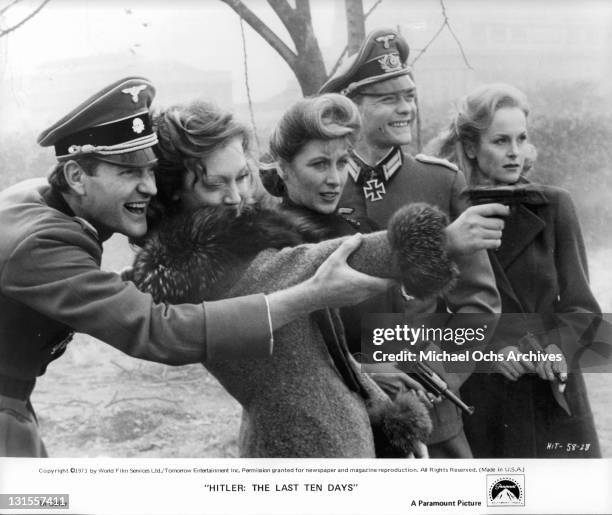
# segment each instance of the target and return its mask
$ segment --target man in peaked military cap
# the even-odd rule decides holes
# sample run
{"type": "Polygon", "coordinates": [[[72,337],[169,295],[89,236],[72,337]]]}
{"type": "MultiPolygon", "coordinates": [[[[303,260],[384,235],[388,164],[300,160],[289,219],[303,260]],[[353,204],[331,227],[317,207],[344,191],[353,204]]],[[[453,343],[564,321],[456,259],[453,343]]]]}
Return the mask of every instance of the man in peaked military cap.
{"type": "Polygon", "coordinates": [[[118,275],[100,270],[102,243],[115,232],[134,238],[145,234],[147,205],[157,190],[152,167],[156,161],[153,147],[157,141],[148,112],[155,90],[148,80],[135,77],[120,80],[101,90],[40,135],[38,141],[42,146],[54,146],[58,162],[47,181],[39,179],[22,182],[0,193],[0,414],[0,456],[47,456],[29,399],[37,377],[44,373],[48,364],[62,355],[75,330],[87,333],[135,357],[173,365],[228,359],[234,356],[268,356],[272,350],[272,330],[301,315],[331,305],[351,304],[356,295],[362,299],[385,290],[388,282],[363,275],[351,270],[344,260],[359,243],[357,239],[345,243],[321,266],[315,276],[297,286],[267,295],[260,294],[195,305],[158,305],[118,275]]]}
{"type": "MultiPolygon", "coordinates": [[[[500,301],[491,267],[484,249],[494,249],[500,246],[503,226],[503,216],[509,214],[505,205],[493,204],[468,208],[460,193],[467,187],[463,174],[451,163],[420,154],[414,157],[403,152],[401,146],[411,143],[412,127],[416,115],[415,88],[407,63],[409,48],[404,38],[396,30],[375,30],[367,36],[359,51],[322,86],[319,93],[337,92],[346,95],[358,105],[362,119],[362,130],[349,161],[349,177],[338,209],[344,216],[359,218],[366,217],[384,227],[392,214],[404,204],[412,202],[425,202],[436,205],[448,214],[452,222],[447,229],[448,246],[460,268],[459,282],[438,307],[433,303],[420,303],[414,300],[403,303],[399,295],[370,301],[360,309],[368,312],[403,311],[418,313],[449,310],[455,313],[499,313],[500,301]]],[[[430,457],[471,457],[471,452],[462,429],[461,414],[451,402],[443,401],[433,409],[434,430],[429,445],[430,457]]],[[[457,388],[461,381],[458,376],[449,375],[447,380],[457,388]]]]}

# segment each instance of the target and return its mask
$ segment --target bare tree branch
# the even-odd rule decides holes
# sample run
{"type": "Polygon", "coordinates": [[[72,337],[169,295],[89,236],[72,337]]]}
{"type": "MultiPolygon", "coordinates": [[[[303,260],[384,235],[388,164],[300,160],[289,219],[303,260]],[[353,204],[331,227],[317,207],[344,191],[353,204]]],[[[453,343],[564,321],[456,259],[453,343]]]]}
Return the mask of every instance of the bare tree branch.
{"type": "Polygon", "coordinates": [[[269,4],[286,27],[292,22],[293,17],[295,14],[294,9],[290,5],[287,0],[267,0],[269,4]]]}
{"type": "Polygon", "coordinates": [[[240,25],[243,54],[243,65],[245,80],[245,85],[251,122],[258,152],[261,148],[255,121],[253,106],[249,82],[248,58],[244,28],[244,20],[240,17],[240,25]]]}
{"type": "Polygon", "coordinates": [[[295,53],[252,11],[240,0],[221,0],[231,8],[245,21],[286,61],[289,66],[293,69],[296,63],[297,57],[295,53]]]}
{"type": "Polygon", "coordinates": [[[411,63],[413,66],[418,60],[427,50],[431,45],[438,37],[445,27],[447,27],[450,33],[457,44],[461,53],[464,62],[467,68],[473,70],[473,68],[469,62],[463,48],[462,44],[450,25],[450,21],[447,14],[445,5],[444,0],[440,0],[441,10],[442,8],[443,21],[440,27],[436,33],[432,38],[419,53],[411,63]]]}
{"type": "Polygon", "coordinates": [[[310,0],[296,0],[296,6],[295,10],[298,15],[309,17],[307,18],[310,19],[310,0]]]}
{"type": "Polygon", "coordinates": [[[372,6],[364,15],[364,19],[367,19],[370,15],[380,4],[384,0],[377,0],[372,6]]]}
{"type": "MultiPolygon", "coordinates": [[[[337,70],[348,51],[348,46],[347,44],[333,66],[332,66],[329,76],[330,78],[337,70]]],[[[377,0],[364,15],[364,20],[368,20],[367,19],[377,7],[381,4],[383,0],[377,0]]]]}
{"type": "Polygon", "coordinates": [[[305,49],[308,44],[309,34],[302,29],[308,27],[312,25],[311,21],[309,0],[296,0],[296,7],[294,10],[286,0],[266,0],[277,15],[287,30],[296,48],[298,55],[305,49]]]}
{"type": "Polygon", "coordinates": [[[14,0],[4,7],[0,9],[0,16],[2,16],[5,12],[16,4],[22,0],[14,0]]]}
{"type": "Polygon", "coordinates": [[[473,70],[473,68],[469,62],[465,53],[462,45],[449,23],[447,23],[447,26],[449,31],[453,37],[456,42],[458,46],[462,56],[465,64],[467,68],[473,70]]]}
{"type": "Polygon", "coordinates": [[[43,0],[43,2],[33,11],[17,24],[5,30],[0,31],[0,38],[12,32],[21,26],[29,20],[39,12],[50,0],[43,0]]]}
{"type": "Polygon", "coordinates": [[[296,7],[292,8],[287,0],[267,0],[269,4],[286,28],[294,44],[297,56],[295,67],[291,66],[305,95],[313,94],[325,79],[326,73],[322,54],[313,27],[309,0],[295,0],[296,7]]]}
{"type": "Polygon", "coordinates": [[[446,24],[443,20],[441,25],[434,35],[426,45],[424,46],[413,60],[411,64],[413,66],[419,59],[428,49],[438,37],[443,30],[446,24]]]}

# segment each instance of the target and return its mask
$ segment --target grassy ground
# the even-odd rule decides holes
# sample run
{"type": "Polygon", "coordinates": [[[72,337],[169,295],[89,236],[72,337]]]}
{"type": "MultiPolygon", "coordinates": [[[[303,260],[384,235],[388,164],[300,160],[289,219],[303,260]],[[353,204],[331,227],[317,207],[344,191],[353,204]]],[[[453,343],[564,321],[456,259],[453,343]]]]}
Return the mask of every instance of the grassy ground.
{"type": "MultiPolygon", "coordinates": [[[[200,365],[171,367],[135,360],[87,336],[78,335],[61,359],[51,364],[46,375],[39,382],[32,401],[39,414],[41,427],[50,455],[57,457],[236,457],[240,407],[200,365]]],[[[605,457],[612,457],[612,373],[586,375],[590,398],[605,457]]],[[[601,250],[590,254],[593,287],[604,311],[612,312],[612,271],[608,266],[611,250],[601,250]]],[[[121,240],[111,240],[105,253],[107,268],[117,270],[129,263],[129,253],[121,240]]]]}

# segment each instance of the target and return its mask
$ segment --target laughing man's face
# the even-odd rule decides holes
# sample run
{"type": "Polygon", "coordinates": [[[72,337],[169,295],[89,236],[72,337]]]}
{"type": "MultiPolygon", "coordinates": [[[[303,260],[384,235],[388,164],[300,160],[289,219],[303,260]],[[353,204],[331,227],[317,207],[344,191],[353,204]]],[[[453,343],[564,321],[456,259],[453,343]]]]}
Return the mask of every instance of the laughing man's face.
{"type": "Polygon", "coordinates": [[[119,233],[131,237],[142,237],[146,232],[147,228],[146,213],[151,198],[157,193],[154,173],[152,166],[142,167],[126,167],[101,161],[97,166],[94,174],[83,176],[84,194],[81,198],[82,216],[98,230],[101,238],[105,239],[114,233],[119,233]]]}
{"type": "Polygon", "coordinates": [[[406,145],[412,141],[412,126],[416,118],[416,88],[414,84],[407,76],[403,76],[401,82],[394,79],[373,85],[359,94],[359,108],[362,120],[361,138],[367,145],[383,149],[387,149],[395,146],[406,145]],[[399,89],[392,88],[396,82],[399,89]]]}

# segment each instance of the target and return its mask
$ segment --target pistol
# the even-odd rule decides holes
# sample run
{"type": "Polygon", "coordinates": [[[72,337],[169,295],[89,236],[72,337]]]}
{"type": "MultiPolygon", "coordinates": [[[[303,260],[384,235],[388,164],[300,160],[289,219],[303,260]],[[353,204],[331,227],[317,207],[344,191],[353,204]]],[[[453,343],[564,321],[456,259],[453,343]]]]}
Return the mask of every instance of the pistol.
{"type": "Polygon", "coordinates": [[[429,392],[437,396],[442,395],[452,402],[466,414],[472,415],[475,411],[474,407],[468,406],[448,388],[448,384],[430,367],[426,364],[422,362],[417,362],[416,365],[417,371],[408,373],[412,378],[416,380],[429,392]]]}
{"type": "Polygon", "coordinates": [[[531,187],[525,186],[477,186],[467,190],[465,192],[472,205],[479,205],[491,203],[497,203],[509,206],[512,212],[521,204],[531,202],[534,198],[541,199],[541,194],[536,190],[531,187]]]}

